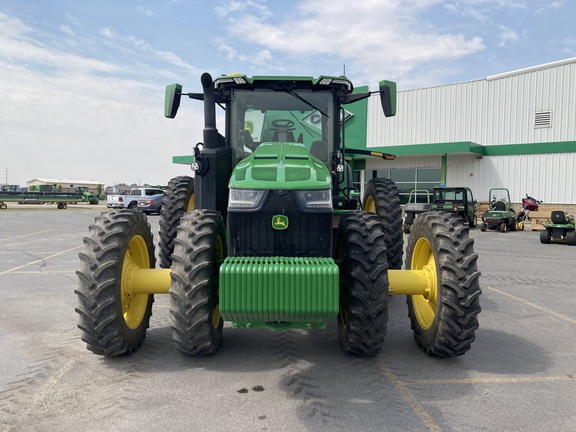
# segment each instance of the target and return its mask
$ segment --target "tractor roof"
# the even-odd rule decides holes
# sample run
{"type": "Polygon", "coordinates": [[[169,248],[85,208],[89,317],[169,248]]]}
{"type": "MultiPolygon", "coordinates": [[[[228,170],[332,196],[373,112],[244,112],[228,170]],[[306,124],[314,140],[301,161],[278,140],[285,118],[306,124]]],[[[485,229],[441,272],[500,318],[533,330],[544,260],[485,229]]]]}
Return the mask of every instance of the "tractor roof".
{"type": "Polygon", "coordinates": [[[343,94],[352,93],[354,87],[352,83],[344,76],[337,77],[333,76],[320,76],[316,78],[308,76],[259,76],[249,77],[243,74],[236,73],[227,75],[221,75],[214,80],[214,86],[216,90],[228,87],[243,88],[253,90],[253,89],[292,90],[300,89],[319,90],[337,89],[343,94]]]}

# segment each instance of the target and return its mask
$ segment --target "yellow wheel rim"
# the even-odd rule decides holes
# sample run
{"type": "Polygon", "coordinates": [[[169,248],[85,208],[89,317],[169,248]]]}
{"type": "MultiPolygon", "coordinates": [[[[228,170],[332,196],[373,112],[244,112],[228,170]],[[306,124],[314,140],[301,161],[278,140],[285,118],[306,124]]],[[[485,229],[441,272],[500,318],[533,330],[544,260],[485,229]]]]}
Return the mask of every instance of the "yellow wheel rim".
{"type": "Polygon", "coordinates": [[[366,199],[365,208],[364,210],[367,212],[376,213],[376,208],[374,200],[372,196],[368,196],[366,199]]]}
{"type": "MultiPolygon", "coordinates": [[[[222,261],[224,258],[224,248],[222,238],[218,236],[215,243],[215,261],[222,261]]],[[[212,315],[212,324],[214,328],[218,328],[220,323],[221,317],[219,309],[219,304],[216,304],[212,310],[211,317],[212,315]]],[[[219,294],[219,282],[217,285],[217,290],[216,294],[219,294]]],[[[218,274],[218,271],[215,273],[218,274]]]]}
{"type": "Polygon", "coordinates": [[[436,263],[433,252],[429,242],[424,238],[419,238],[416,243],[413,252],[411,264],[411,270],[422,270],[425,272],[428,282],[427,294],[423,295],[415,295],[411,296],[415,316],[421,328],[425,330],[429,329],[432,325],[436,314],[437,298],[438,293],[436,263]]]}
{"type": "Polygon", "coordinates": [[[135,330],[140,324],[145,315],[148,303],[148,294],[132,294],[131,276],[134,271],[141,268],[150,268],[150,262],[147,245],[143,237],[138,234],[131,239],[125,254],[122,271],[121,288],[121,301],[123,316],[127,326],[135,330]]]}
{"type": "Polygon", "coordinates": [[[188,204],[187,202],[186,212],[190,211],[190,210],[194,209],[195,203],[195,195],[192,195],[189,199],[188,204]]]}

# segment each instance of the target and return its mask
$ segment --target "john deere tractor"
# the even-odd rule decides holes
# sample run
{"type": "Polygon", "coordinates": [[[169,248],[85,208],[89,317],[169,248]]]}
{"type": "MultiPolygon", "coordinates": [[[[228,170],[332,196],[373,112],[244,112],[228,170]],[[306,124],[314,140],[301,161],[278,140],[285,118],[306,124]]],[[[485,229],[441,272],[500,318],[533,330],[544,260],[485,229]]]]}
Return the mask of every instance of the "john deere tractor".
{"type": "Polygon", "coordinates": [[[400,199],[395,184],[389,179],[372,179],[367,184],[364,198],[353,184],[349,158],[360,155],[394,160],[394,155],[345,147],[345,106],[378,94],[385,117],[396,115],[396,83],[383,80],[377,92],[354,92],[352,83],[345,77],[249,77],[237,74],[212,78],[207,72],[201,76],[202,93],[183,93],[180,84],[167,86],[165,116],[174,119],[182,97],[203,101],[205,122],[202,142],[194,146],[193,177],[177,177],[168,184],[160,219],[158,269],[149,222],[141,212],[121,209],[101,214],[90,227],[80,258],[77,287],[79,326],[88,349],[99,355],[116,356],[131,353],[140,346],[148,329],[155,294],[169,294],[172,335],[177,349],[188,356],[214,354],[221,344],[224,321],[232,328],[323,329],[333,321],[337,326],[342,350],[349,355],[372,356],[381,352],[387,330],[389,295],[407,295],[408,313],[416,342],[428,355],[455,356],[470,350],[478,324],[480,285],[476,254],[467,229],[457,216],[432,211],[417,218],[412,227],[404,263],[400,199]],[[216,126],[216,106],[225,109],[225,123],[221,133],[216,126]]]}

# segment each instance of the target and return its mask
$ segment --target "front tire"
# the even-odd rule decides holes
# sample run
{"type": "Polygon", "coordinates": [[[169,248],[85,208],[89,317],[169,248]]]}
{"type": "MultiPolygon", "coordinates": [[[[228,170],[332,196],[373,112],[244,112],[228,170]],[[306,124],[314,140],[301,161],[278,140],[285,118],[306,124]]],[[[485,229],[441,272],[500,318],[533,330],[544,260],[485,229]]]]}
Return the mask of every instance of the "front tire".
{"type": "Polygon", "coordinates": [[[223,324],[218,305],[219,269],[224,258],[226,248],[224,226],[220,213],[207,210],[192,210],[181,218],[174,245],[172,260],[170,300],[171,326],[176,347],[181,353],[189,355],[207,355],[216,353],[221,343],[223,324]]]}
{"type": "Polygon", "coordinates": [[[194,178],[187,176],[180,176],[172,179],[169,183],[164,195],[162,206],[159,212],[160,216],[159,227],[159,249],[160,267],[165,268],[170,268],[172,264],[172,255],[174,248],[174,241],[177,229],[180,223],[180,218],[187,212],[194,208],[194,178]]]}
{"type": "Polygon", "coordinates": [[[340,302],[338,318],[338,327],[340,344],[344,353],[362,356],[373,356],[381,353],[387,329],[388,315],[388,279],[385,241],[380,219],[376,215],[364,212],[350,212],[341,217],[338,231],[339,235],[338,252],[340,271],[340,302]]]}
{"type": "Polygon", "coordinates": [[[401,202],[396,185],[392,180],[383,178],[376,178],[369,181],[366,187],[363,205],[364,210],[368,212],[375,213],[382,219],[382,227],[384,231],[388,266],[391,269],[401,269],[403,258],[403,239],[402,216],[401,202]]]}
{"type": "Polygon", "coordinates": [[[477,254],[473,251],[474,240],[469,238],[469,229],[462,224],[460,219],[448,214],[430,212],[419,216],[414,223],[407,247],[406,269],[426,271],[432,282],[428,296],[414,295],[407,297],[408,313],[416,342],[421,349],[429,355],[448,357],[462,355],[470,349],[475,337],[474,331],[479,327],[477,316],[481,310],[479,300],[481,292],[479,281],[480,273],[477,266],[477,254]]]}
{"type": "Polygon", "coordinates": [[[153,295],[143,294],[132,295],[129,289],[127,275],[134,269],[155,268],[154,246],[149,224],[143,214],[123,209],[101,214],[89,228],[89,236],[84,238],[84,250],[80,254],[80,267],[77,272],[78,282],[75,292],[78,297],[78,305],[75,311],[80,315],[78,326],[82,331],[82,339],[87,345],[88,349],[98,355],[117,356],[134,352],[141,344],[145,336],[152,313],[153,295]]]}

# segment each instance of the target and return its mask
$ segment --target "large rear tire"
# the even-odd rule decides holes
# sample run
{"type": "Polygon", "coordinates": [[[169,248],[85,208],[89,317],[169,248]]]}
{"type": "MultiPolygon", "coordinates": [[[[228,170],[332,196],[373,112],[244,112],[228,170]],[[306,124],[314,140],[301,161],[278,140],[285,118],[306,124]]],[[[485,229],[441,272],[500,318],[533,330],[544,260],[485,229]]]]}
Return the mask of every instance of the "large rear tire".
{"type": "Polygon", "coordinates": [[[376,215],[364,212],[350,212],[341,217],[338,232],[338,254],[340,270],[340,302],[338,318],[338,328],[341,347],[344,353],[362,356],[373,356],[381,353],[387,329],[388,315],[388,279],[385,241],[380,219],[376,215]]]}
{"type": "Polygon", "coordinates": [[[549,231],[545,229],[545,230],[540,231],[540,235],[539,233],[540,238],[540,242],[543,244],[550,244],[551,242],[551,236],[550,231],[549,231]]]}
{"type": "Polygon", "coordinates": [[[84,238],[84,250],[80,254],[80,267],[77,272],[78,282],[75,292],[78,297],[78,305],[75,310],[79,315],[78,327],[82,330],[82,340],[87,344],[87,348],[96,354],[107,356],[118,356],[134,352],[141,344],[145,336],[152,313],[153,295],[143,294],[133,295],[130,291],[127,276],[135,269],[155,268],[154,246],[150,226],[142,213],[123,209],[101,214],[89,228],[89,236],[84,238]]]}
{"type": "Polygon", "coordinates": [[[172,264],[172,255],[174,248],[173,244],[176,236],[176,231],[180,223],[180,218],[188,211],[194,209],[194,178],[187,176],[180,176],[172,179],[169,183],[164,195],[162,206],[160,210],[159,233],[159,249],[160,267],[165,268],[170,268],[172,264]]]}
{"type": "Polygon", "coordinates": [[[216,353],[221,343],[223,324],[218,305],[219,269],[224,258],[226,248],[224,226],[220,213],[206,210],[191,210],[181,218],[174,245],[172,260],[170,298],[171,326],[176,347],[181,353],[189,355],[207,355],[216,353]]]}
{"type": "Polygon", "coordinates": [[[474,240],[469,238],[469,229],[462,224],[460,219],[447,213],[429,212],[421,215],[415,220],[407,246],[406,269],[425,271],[432,283],[428,297],[417,295],[407,296],[408,313],[416,342],[426,354],[447,357],[461,355],[470,349],[472,343],[475,339],[475,331],[479,326],[477,316],[481,310],[479,300],[481,292],[479,281],[480,273],[477,266],[477,254],[473,251],[474,240]]]}
{"type": "Polygon", "coordinates": [[[368,212],[375,213],[382,218],[382,226],[384,231],[388,266],[391,269],[401,269],[403,258],[403,238],[402,215],[401,203],[397,188],[395,184],[392,180],[383,178],[376,178],[369,181],[366,187],[363,205],[364,210],[368,212]]]}

